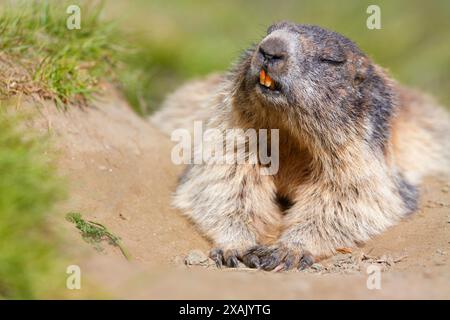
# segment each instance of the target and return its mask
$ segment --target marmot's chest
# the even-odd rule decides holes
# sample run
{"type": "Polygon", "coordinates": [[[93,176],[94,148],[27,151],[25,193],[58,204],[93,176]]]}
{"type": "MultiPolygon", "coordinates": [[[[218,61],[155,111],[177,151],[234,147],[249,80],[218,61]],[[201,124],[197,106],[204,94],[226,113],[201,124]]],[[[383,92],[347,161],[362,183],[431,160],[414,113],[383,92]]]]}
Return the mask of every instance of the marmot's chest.
{"type": "Polygon", "coordinates": [[[295,198],[295,194],[298,189],[310,176],[310,169],[311,157],[307,150],[298,148],[289,144],[283,144],[280,140],[280,147],[279,170],[274,176],[274,180],[278,196],[291,200],[295,198]]]}

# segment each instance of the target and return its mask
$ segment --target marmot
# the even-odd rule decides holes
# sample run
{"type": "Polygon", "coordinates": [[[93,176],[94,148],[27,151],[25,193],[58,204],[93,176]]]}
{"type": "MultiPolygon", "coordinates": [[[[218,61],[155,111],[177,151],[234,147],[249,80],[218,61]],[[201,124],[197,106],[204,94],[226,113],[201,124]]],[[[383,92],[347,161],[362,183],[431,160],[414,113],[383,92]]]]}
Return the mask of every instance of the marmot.
{"type": "Polygon", "coordinates": [[[449,172],[449,115],[431,99],[395,83],[384,70],[372,62],[352,41],[341,35],[317,26],[280,22],[269,27],[266,38],[245,52],[229,73],[186,85],[167,99],[161,111],[151,119],[168,133],[175,128],[192,126],[192,119],[207,120],[207,127],[223,130],[230,128],[279,128],[279,172],[273,176],[262,175],[258,164],[225,165],[221,164],[191,164],[183,174],[174,196],[174,205],[185,212],[215,244],[210,256],[219,264],[235,268],[240,260],[249,267],[270,270],[308,267],[317,259],[333,255],[338,248],[355,246],[382,232],[417,209],[418,184],[422,175],[441,170],[449,172]],[[175,115],[192,113],[196,115],[181,124],[175,115]]]}

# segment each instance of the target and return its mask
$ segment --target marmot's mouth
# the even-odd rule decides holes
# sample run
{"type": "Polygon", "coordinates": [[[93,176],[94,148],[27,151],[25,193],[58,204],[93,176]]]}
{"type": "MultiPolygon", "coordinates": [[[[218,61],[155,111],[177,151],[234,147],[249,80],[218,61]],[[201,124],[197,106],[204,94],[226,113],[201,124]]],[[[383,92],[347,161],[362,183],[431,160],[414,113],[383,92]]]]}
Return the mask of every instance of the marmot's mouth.
{"type": "Polygon", "coordinates": [[[262,89],[276,93],[277,93],[280,91],[280,87],[278,83],[274,81],[264,69],[261,69],[260,73],[259,74],[259,83],[262,89]]]}
{"type": "Polygon", "coordinates": [[[271,90],[275,90],[275,81],[272,80],[268,73],[266,73],[264,69],[261,69],[259,76],[259,82],[261,85],[271,89],[271,90]]]}

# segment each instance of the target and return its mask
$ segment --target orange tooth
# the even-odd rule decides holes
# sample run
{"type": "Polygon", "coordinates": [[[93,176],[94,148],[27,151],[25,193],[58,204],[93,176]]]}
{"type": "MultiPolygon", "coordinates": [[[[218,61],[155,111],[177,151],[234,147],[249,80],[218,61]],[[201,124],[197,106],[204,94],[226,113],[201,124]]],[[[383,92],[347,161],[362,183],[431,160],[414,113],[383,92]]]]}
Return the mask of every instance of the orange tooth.
{"type": "Polygon", "coordinates": [[[259,77],[260,77],[260,83],[261,85],[265,85],[266,75],[265,71],[263,70],[265,69],[261,69],[259,77]]]}
{"type": "Polygon", "coordinates": [[[265,79],[264,84],[266,87],[271,87],[273,82],[269,75],[267,74],[265,79]]]}
{"type": "Polygon", "coordinates": [[[272,79],[270,86],[270,89],[274,90],[275,88],[275,83],[272,79]]]}

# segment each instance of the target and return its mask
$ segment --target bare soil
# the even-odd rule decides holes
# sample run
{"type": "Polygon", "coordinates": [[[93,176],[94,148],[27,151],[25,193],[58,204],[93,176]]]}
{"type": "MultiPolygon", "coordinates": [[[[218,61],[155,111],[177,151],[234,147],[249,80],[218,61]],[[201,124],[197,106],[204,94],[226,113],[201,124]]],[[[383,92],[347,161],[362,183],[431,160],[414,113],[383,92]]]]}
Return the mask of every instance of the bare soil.
{"type": "MultiPolygon", "coordinates": [[[[279,273],[258,271],[245,268],[219,270],[205,257],[210,245],[187,219],[170,206],[170,196],[176,185],[178,176],[183,169],[170,161],[171,141],[146,121],[133,113],[114,90],[108,89],[107,94],[89,108],[71,108],[63,113],[50,104],[41,105],[32,126],[44,132],[50,132],[58,154],[57,163],[59,171],[67,180],[69,187],[69,199],[59,206],[61,214],[53,217],[63,232],[66,243],[61,247],[71,258],[72,263],[80,266],[86,283],[94,284],[106,297],[123,298],[146,298],[267,299],[406,298],[450,298],[450,206],[449,179],[444,177],[430,178],[423,184],[420,210],[411,217],[363,246],[318,263],[311,270],[279,273]],[[103,224],[120,238],[132,257],[132,262],[126,261],[119,249],[107,245],[101,254],[82,241],[75,227],[64,220],[64,213],[77,210],[86,218],[103,224]],[[366,272],[369,265],[378,265],[382,271],[380,290],[368,290],[366,283],[368,276],[366,272]],[[185,265],[186,256],[191,266],[185,265]]],[[[74,297],[83,297],[83,292],[77,292],[74,297]]]]}

